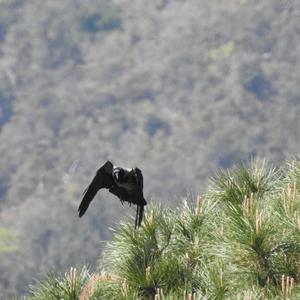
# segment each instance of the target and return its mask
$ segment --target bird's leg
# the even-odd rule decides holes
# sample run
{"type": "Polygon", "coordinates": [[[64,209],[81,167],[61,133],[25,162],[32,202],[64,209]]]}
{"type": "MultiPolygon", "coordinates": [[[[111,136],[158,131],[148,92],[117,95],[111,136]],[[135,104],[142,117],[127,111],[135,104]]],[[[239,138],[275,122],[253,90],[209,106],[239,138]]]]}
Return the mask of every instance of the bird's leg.
{"type": "Polygon", "coordinates": [[[140,208],[141,207],[137,206],[136,214],[135,223],[135,228],[136,230],[138,226],[139,212],[140,208]]]}
{"type": "Polygon", "coordinates": [[[137,205],[136,215],[135,222],[135,228],[136,230],[139,226],[140,227],[143,217],[144,209],[144,205],[137,205]]]}
{"type": "Polygon", "coordinates": [[[144,206],[142,205],[140,206],[139,207],[139,211],[138,222],[138,226],[140,226],[143,218],[144,208],[144,206]]]}

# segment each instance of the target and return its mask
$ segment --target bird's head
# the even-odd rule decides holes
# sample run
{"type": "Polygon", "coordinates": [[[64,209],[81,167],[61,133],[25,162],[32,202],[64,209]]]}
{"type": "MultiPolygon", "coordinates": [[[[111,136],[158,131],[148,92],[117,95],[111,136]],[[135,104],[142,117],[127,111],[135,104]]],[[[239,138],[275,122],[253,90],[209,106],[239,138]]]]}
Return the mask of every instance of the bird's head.
{"type": "Polygon", "coordinates": [[[126,181],[126,177],[125,174],[126,176],[124,169],[120,168],[115,168],[113,171],[113,176],[115,181],[119,183],[122,183],[126,181]]]}

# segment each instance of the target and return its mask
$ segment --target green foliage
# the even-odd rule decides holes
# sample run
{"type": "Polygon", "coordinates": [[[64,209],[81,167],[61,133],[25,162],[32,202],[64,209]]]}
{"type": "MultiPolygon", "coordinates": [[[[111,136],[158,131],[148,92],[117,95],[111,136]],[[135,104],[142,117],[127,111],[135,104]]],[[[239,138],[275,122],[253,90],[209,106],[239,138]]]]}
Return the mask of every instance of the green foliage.
{"type": "Polygon", "coordinates": [[[159,283],[163,277],[164,286],[167,290],[174,284],[174,280],[170,278],[169,273],[177,272],[182,275],[183,271],[178,263],[167,251],[170,242],[172,231],[172,219],[170,215],[159,207],[152,207],[149,214],[146,215],[144,224],[139,231],[135,231],[130,223],[122,223],[119,227],[114,236],[113,242],[109,244],[105,253],[104,258],[107,269],[110,273],[117,274],[122,278],[126,278],[128,284],[136,288],[140,295],[147,296],[154,295],[159,283]],[[120,250],[123,254],[120,257],[120,250]]]}
{"type": "Polygon", "coordinates": [[[257,197],[262,197],[267,192],[271,191],[275,192],[279,173],[276,169],[266,167],[265,162],[252,161],[250,166],[242,165],[236,168],[231,171],[225,170],[220,171],[214,179],[212,177],[209,191],[214,199],[218,201],[229,202],[237,205],[243,203],[244,199],[254,196],[257,197]]]}
{"type": "Polygon", "coordinates": [[[67,300],[77,300],[84,285],[89,278],[88,269],[84,268],[78,272],[76,268],[71,268],[69,272],[64,275],[57,278],[53,273],[48,274],[46,279],[38,283],[37,286],[31,287],[32,293],[31,300],[58,300],[62,299],[67,300]]]}

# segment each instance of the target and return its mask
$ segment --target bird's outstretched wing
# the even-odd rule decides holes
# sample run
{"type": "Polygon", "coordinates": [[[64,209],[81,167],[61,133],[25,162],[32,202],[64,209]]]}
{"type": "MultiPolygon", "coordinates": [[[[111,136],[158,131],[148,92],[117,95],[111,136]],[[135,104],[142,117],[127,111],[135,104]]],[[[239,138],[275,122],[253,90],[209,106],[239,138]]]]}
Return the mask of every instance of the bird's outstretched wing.
{"type": "Polygon", "coordinates": [[[143,193],[143,178],[141,170],[138,168],[134,168],[134,173],[136,178],[137,186],[137,204],[144,205],[146,205],[147,204],[144,198],[143,193]]]}
{"type": "Polygon", "coordinates": [[[103,166],[98,169],[95,176],[90,184],[84,192],[84,196],[82,200],[78,209],[79,215],[79,217],[82,217],[86,211],[91,201],[92,201],[99,189],[104,188],[110,188],[113,184],[114,183],[112,175],[113,165],[110,161],[107,161],[103,166]]]}
{"type": "Polygon", "coordinates": [[[143,178],[141,170],[138,168],[134,168],[135,178],[136,176],[137,188],[137,193],[136,197],[137,197],[136,201],[137,203],[137,207],[135,223],[135,228],[139,227],[142,221],[143,217],[144,210],[144,206],[148,204],[147,203],[143,195],[143,178]]]}

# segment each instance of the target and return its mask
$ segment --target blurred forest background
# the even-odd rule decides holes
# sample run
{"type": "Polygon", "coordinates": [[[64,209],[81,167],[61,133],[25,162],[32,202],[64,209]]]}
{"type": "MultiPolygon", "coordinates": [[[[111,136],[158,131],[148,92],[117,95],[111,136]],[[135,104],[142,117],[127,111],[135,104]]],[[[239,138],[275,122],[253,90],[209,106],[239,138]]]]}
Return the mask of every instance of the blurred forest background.
{"type": "Polygon", "coordinates": [[[122,207],[119,201],[103,190],[82,220],[77,218],[77,209],[83,191],[99,166],[109,159],[117,165],[141,167],[144,175],[145,195],[148,200],[171,206],[188,192],[199,193],[204,190],[207,178],[220,168],[230,168],[235,162],[264,157],[276,165],[300,151],[300,2],[296,0],[166,0],[149,1],[116,0],[112,1],[90,0],[0,0],[0,243],[0,299],[6,299],[11,295],[22,295],[34,278],[42,278],[50,268],[64,273],[70,266],[88,264],[95,267],[106,241],[111,237],[110,228],[125,215],[134,215],[134,210],[122,207]]]}

